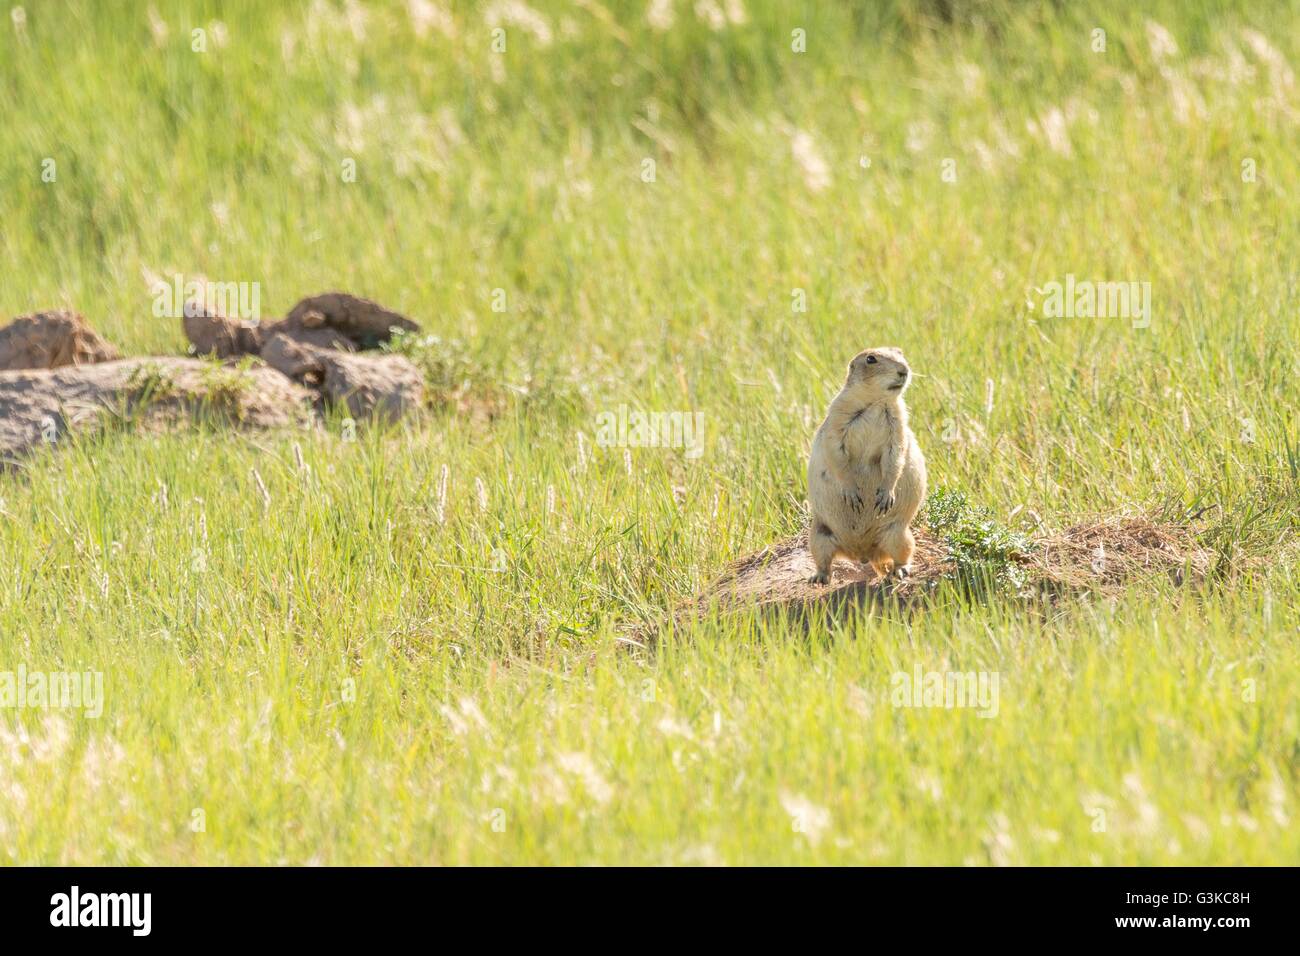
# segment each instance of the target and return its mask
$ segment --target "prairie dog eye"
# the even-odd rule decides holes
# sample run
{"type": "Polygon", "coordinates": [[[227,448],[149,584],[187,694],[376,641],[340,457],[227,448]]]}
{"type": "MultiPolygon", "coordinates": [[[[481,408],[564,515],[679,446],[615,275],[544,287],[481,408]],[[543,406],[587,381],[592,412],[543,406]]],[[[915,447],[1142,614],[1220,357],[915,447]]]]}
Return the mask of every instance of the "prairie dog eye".
{"type": "Polygon", "coordinates": [[[877,358],[873,355],[868,355],[866,359],[867,364],[877,364],[877,358]]]}

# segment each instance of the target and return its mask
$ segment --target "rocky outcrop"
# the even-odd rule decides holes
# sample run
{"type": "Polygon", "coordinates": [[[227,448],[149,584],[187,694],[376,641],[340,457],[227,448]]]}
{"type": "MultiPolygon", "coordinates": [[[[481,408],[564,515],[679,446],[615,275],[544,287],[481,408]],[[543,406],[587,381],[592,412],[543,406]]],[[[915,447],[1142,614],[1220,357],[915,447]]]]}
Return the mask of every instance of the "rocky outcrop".
{"type": "Polygon", "coordinates": [[[148,357],[55,369],[0,372],[0,460],[8,464],[20,459],[38,445],[56,445],[68,435],[94,429],[112,420],[158,426],[199,417],[239,427],[268,428],[311,423],[313,394],[270,367],[259,365],[247,368],[223,366],[192,358],[148,357]]]}
{"type": "Polygon", "coordinates": [[[202,355],[213,354],[221,358],[245,354],[260,354],[264,344],[279,334],[317,347],[348,351],[374,349],[390,340],[393,329],[411,332],[420,330],[417,323],[370,300],[335,291],[302,299],[283,320],[255,326],[223,317],[198,303],[188,303],[185,308],[184,329],[196,353],[202,355]]]}
{"type": "Polygon", "coordinates": [[[85,365],[109,361],[119,357],[116,349],[86,324],[81,316],[70,311],[49,311],[17,318],[0,330],[0,370],[35,369],[50,369],[73,365],[85,365]]]}
{"type": "Polygon", "coordinates": [[[233,320],[191,302],[184,308],[183,329],[199,358],[156,357],[119,359],[115,350],[73,312],[48,312],[20,318],[0,330],[0,463],[14,463],[40,444],[57,445],[69,435],[117,422],[135,425],[164,425],[197,418],[216,420],[239,427],[266,428],[311,423],[321,404],[345,408],[352,418],[394,420],[419,408],[424,401],[424,378],[418,367],[401,355],[361,351],[388,342],[394,329],[418,331],[416,323],[369,300],[342,293],[329,293],[301,300],[284,320],[261,326],[233,320]]]}
{"type": "Polygon", "coordinates": [[[262,345],[263,332],[258,326],[227,318],[193,303],[186,303],[183,316],[183,329],[192,346],[192,351],[199,356],[213,356],[222,359],[258,353],[262,345]]]}
{"type": "Polygon", "coordinates": [[[262,356],[270,365],[296,381],[316,387],[327,401],[336,405],[345,405],[353,418],[360,419],[377,416],[393,421],[420,407],[424,394],[424,379],[418,368],[405,357],[391,354],[370,355],[319,347],[283,334],[275,334],[263,347],[262,356]]]}
{"type": "Polygon", "coordinates": [[[394,329],[413,333],[420,327],[413,321],[370,300],[335,291],[305,298],[282,320],[255,327],[223,317],[193,303],[187,305],[183,328],[197,353],[225,358],[240,355],[256,355],[297,383],[313,389],[329,404],[345,406],[352,417],[360,419],[377,415],[392,420],[419,407],[424,399],[423,375],[407,358],[389,354],[363,354],[390,340],[394,329]]]}
{"type": "MultiPolygon", "coordinates": [[[[268,334],[279,333],[302,339],[302,332],[317,332],[327,330],[347,340],[356,350],[373,349],[390,340],[393,328],[412,333],[420,330],[417,323],[370,300],[344,293],[332,292],[309,297],[302,300],[293,308],[285,319],[269,330],[268,334]]],[[[317,345],[325,345],[320,341],[312,341],[317,345]]]]}

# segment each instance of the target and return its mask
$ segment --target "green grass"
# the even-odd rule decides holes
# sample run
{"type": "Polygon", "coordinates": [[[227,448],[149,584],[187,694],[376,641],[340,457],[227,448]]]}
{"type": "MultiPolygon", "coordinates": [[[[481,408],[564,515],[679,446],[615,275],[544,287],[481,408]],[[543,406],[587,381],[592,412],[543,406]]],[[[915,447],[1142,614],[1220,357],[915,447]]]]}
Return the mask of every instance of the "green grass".
{"type": "Polygon", "coordinates": [[[410,314],[434,340],[407,342],[441,396],[465,385],[503,410],[492,420],[446,411],[394,428],[247,435],[212,429],[88,440],[0,478],[0,670],[102,670],[104,714],[0,708],[0,860],[19,863],[1293,863],[1300,858],[1300,650],[1295,538],[1300,490],[1297,138],[1300,5],[1289,2],[1044,5],[899,2],[867,5],[744,3],[746,22],[714,30],[680,0],[668,31],[647,24],[644,3],[535,3],[550,42],[507,22],[507,52],[494,54],[484,6],[450,4],[448,28],[417,35],[405,3],[157,3],[157,36],[143,7],[98,3],[27,4],[25,24],[0,23],[0,316],[72,305],[128,354],[182,352],[180,321],[154,318],[147,274],[259,283],[267,319],[310,292],[344,288],[410,314]],[[933,484],[954,490],[1017,535],[1030,510],[1058,528],[1081,514],[1125,510],[1177,517],[1209,506],[1207,543],[1248,570],[1199,591],[1139,580],[1118,598],[1070,601],[1048,614],[1012,598],[951,596],[907,616],[868,610],[828,628],[748,615],[700,620],[644,655],[616,642],[626,625],[662,616],[736,558],[801,526],[810,435],[856,350],[900,345],[919,374],[908,397],[933,484]],[[1151,282],[1152,320],[1044,317],[1033,290],[1067,276],[1151,282]],[[616,408],[704,413],[706,450],[595,447],[595,416],[616,408]],[[998,675],[999,712],[892,706],[893,675],[915,669],[998,675]],[[1154,53],[1147,19],[1167,27],[1179,51],[1154,53]],[[190,51],[197,26],[208,30],[208,53],[190,51]]]}

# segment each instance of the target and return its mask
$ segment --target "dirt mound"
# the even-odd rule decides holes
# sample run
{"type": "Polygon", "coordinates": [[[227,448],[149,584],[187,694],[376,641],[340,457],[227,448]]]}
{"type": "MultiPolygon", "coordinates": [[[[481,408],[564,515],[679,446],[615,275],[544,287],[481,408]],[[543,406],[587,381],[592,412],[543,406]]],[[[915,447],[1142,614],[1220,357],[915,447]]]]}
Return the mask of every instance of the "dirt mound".
{"type": "Polygon", "coordinates": [[[148,425],[161,425],[201,417],[240,427],[267,428],[308,424],[312,419],[312,394],[268,366],[235,367],[186,358],[150,357],[55,369],[0,372],[0,461],[11,465],[40,445],[56,445],[66,434],[91,430],[115,419],[132,420],[148,425]]]}
{"type": "Polygon", "coordinates": [[[86,324],[81,315],[68,311],[49,311],[16,318],[0,330],[0,370],[49,369],[110,361],[119,357],[116,349],[86,324]]]}
{"type": "Polygon", "coordinates": [[[806,534],[786,539],[743,558],[733,564],[704,594],[705,602],[731,604],[797,604],[803,602],[841,602],[853,596],[877,591],[900,595],[922,589],[930,582],[939,580],[952,569],[946,548],[923,530],[917,530],[912,575],[904,581],[885,584],[869,566],[839,559],[832,566],[830,584],[815,585],[808,583],[816,568],[808,548],[806,534]]]}
{"type": "MultiPolygon", "coordinates": [[[[949,545],[925,528],[917,528],[912,574],[905,580],[881,580],[869,567],[839,558],[832,567],[830,585],[808,584],[815,567],[803,534],[788,538],[734,562],[703,594],[688,605],[687,614],[698,614],[709,609],[734,610],[747,606],[787,609],[799,613],[836,613],[847,608],[887,600],[905,606],[917,602],[946,582],[973,593],[985,582],[966,577],[973,574],[949,545]]],[[[1011,584],[1007,597],[1051,602],[1069,593],[1089,590],[1105,592],[1143,578],[1166,577],[1178,584],[1205,581],[1215,568],[1215,553],[1198,544],[1190,526],[1162,524],[1143,517],[1114,516],[1073,525],[1058,533],[1035,537],[1023,552],[1012,555],[1006,566],[1011,584]]]]}
{"type": "Polygon", "coordinates": [[[1204,582],[1215,572],[1216,553],[1198,544],[1191,526],[1160,523],[1144,517],[1110,516],[1076,524],[1057,534],[1041,537],[1030,557],[1030,567],[1041,582],[1065,589],[1096,588],[1104,590],[1121,586],[1135,578],[1165,576],[1177,584],[1204,582]]]}

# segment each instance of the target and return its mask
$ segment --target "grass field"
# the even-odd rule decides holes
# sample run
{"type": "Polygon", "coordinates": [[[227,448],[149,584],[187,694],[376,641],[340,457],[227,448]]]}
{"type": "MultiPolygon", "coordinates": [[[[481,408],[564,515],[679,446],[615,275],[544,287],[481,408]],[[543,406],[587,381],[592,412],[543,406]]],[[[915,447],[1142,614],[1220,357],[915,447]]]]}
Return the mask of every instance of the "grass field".
{"type": "Polygon", "coordinates": [[[477,863],[1283,864],[1300,862],[1299,358],[1300,324],[1300,4],[997,3],[523,2],[108,3],[30,1],[0,27],[0,317],[70,306],[129,354],[184,352],[180,322],[153,316],[150,275],[258,283],[268,319],[308,293],[343,288],[412,315],[435,339],[415,345],[433,384],[500,410],[493,418],[443,409],[393,427],[254,434],[205,429],[85,440],[0,477],[0,671],[102,672],[103,714],[0,706],[0,860],[26,864],[477,863]],[[1194,589],[1155,579],[1045,609],[1010,596],[980,601],[948,588],[911,613],[865,610],[811,630],[778,616],[707,616],[642,651],[617,639],[700,592],[731,561],[802,527],[809,440],[853,353],[872,344],[901,346],[918,375],[907,396],[933,485],[962,491],[1017,530],[1125,511],[1176,520],[1205,508],[1203,540],[1230,573],[1194,589]],[[1069,277],[1150,284],[1150,325],[1124,317],[1048,317],[1038,290],[1069,277]],[[702,414],[703,450],[599,446],[596,416],[619,409],[702,414]],[[997,675],[998,712],[892,705],[893,675],[916,670],[997,675]]]}

